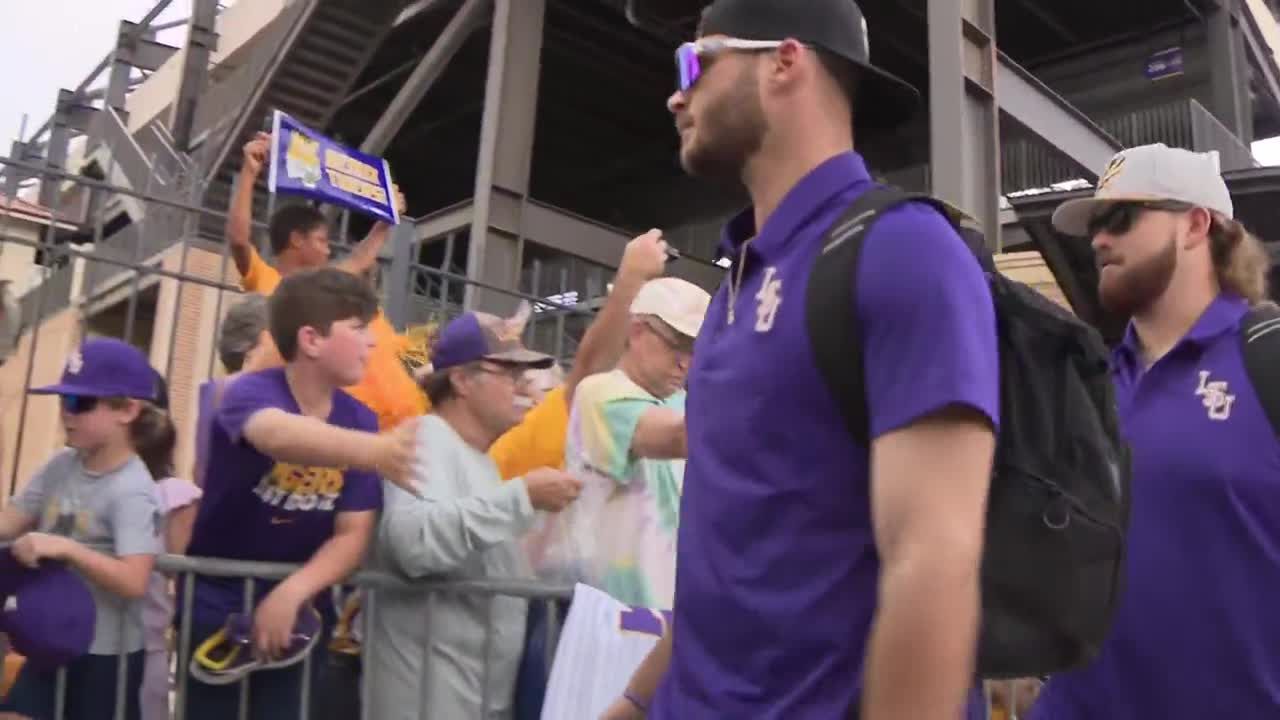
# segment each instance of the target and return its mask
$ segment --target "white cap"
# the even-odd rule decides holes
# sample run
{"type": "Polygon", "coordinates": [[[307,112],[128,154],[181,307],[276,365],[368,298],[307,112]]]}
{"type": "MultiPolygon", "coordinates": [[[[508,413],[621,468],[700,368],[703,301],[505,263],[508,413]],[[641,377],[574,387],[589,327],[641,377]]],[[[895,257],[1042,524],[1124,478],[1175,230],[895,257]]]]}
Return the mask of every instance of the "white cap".
{"type": "Polygon", "coordinates": [[[1225,182],[1221,176],[1218,152],[1198,153],[1161,144],[1152,144],[1129,149],[1116,154],[1100,177],[1093,197],[1069,200],[1058,207],[1052,217],[1052,225],[1063,234],[1081,237],[1087,236],[1089,222],[1096,214],[1101,204],[1117,202],[1142,202],[1175,201],[1210,210],[1233,219],[1233,204],[1225,182]]]}
{"type": "Polygon", "coordinates": [[[705,290],[687,281],[672,277],[665,277],[649,281],[640,289],[630,307],[631,315],[654,315],[682,334],[691,337],[697,337],[711,299],[705,290]]]}

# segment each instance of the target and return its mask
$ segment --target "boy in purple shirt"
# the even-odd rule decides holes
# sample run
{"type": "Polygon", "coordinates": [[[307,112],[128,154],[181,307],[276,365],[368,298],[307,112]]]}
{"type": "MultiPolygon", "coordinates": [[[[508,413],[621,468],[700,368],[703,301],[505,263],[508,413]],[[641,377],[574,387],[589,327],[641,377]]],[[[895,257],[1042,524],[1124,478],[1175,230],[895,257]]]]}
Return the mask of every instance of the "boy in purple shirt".
{"type": "MultiPolygon", "coordinates": [[[[290,645],[296,621],[315,598],[327,620],[331,613],[321,593],[356,570],[365,555],[382,501],[378,471],[394,482],[405,483],[412,463],[414,427],[411,422],[389,434],[378,435],[374,413],[339,389],[360,380],[372,342],[367,328],[378,302],[368,283],[338,269],[324,269],[294,274],[285,279],[269,300],[271,334],[287,366],[238,376],[225,390],[212,427],[203,498],[188,552],[191,556],[302,564],[301,568],[280,583],[255,578],[251,639],[260,658],[279,659],[290,645]]],[[[245,611],[243,580],[199,576],[195,583],[192,638],[196,646],[222,629],[231,614],[245,611]]],[[[277,718],[296,711],[301,698],[301,663],[287,668],[255,671],[249,676],[250,718],[277,718]]],[[[193,676],[188,679],[187,717],[194,720],[235,717],[239,701],[239,685],[206,685],[193,676]]],[[[313,671],[324,664],[313,656],[313,671]]]]}
{"type": "Polygon", "coordinates": [[[1260,243],[1233,218],[1233,204],[1214,155],[1150,144],[1118,153],[1102,175],[1094,197],[1068,201],[1055,212],[1052,222],[1061,233],[1090,238],[1100,270],[1099,297],[1106,310],[1131,319],[1125,338],[1114,350],[1112,367],[1122,432],[1132,449],[1133,477],[1124,592],[1110,633],[1096,662],[1080,670],[1050,678],[1031,712],[1035,720],[1203,720],[1207,718],[1262,720],[1280,716],[1280,446],[1243,364],[1241,322],[1251,306],[1265,301],[1268,259],[1260,243]]]}
{"type": "Polygon", "coordinates": [[[783,719],[834,718],[950,720],[985,715],[974,674],[985,503],[995,443],[999,376],[994,306],[981,267],[947,220],[930,207],[910,204],[885,212],[868,231],[849,294],[860,324],[871,447],[856,442],[815,364],[806,327],[805,288],[826,233],[856,198],[874,186],[852,140],[904,121],[919,97],[911,87],[869,65],[865,22],[853,0],[716,0],[704,13],[698,41],[677,50],[680,87],[668,102],[679,130],[682,165],[695,176],[729,176],[745,184],[754,205],[726,226],[721,250],[733,261],[725,283],[712,301],[694,348],[686,408],[688,458],[681,502],[674,623],[605,717],[783,719]]]}

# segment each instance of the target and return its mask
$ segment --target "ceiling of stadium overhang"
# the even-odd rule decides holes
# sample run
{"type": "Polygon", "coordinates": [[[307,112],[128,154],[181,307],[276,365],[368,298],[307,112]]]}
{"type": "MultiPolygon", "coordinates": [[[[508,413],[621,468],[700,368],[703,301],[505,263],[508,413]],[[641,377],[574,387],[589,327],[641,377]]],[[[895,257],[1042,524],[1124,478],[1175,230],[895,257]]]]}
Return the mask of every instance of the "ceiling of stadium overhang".
{"type": "MultiPolygon", "coordinates": [[[[679,205],[687,195],[676,160],[676,137],[664,105],[672,83],[671,54],[674,46],[691,35],[704,1],[636,0],[632,14],[640,26],[628,22],[624,0],[548,0],[531,186],[535,198],[617,225],[650,227],[641,215],[646,207],[679,205]]],[[[443,207],[471,196],[488,55],[488,32],[477,32],[468,40],[399,133],[388,153],[410,196],[410,211],[416,214],[443,207]]],[[[1209,0],[1073,0],[996,0],[998,44],[1002,50],[1029,69],[1093,47],[1151,33],[1158,25],[1193,22],[1209,0]]],[[[394,31],[380,47],[357,88],[384,77],[387,81],[343,106],[330,129],[348,139],[362,138],[387,106],[415,61],[424,55],[462,0],[443,0],[394,31]]],[[[920,87],[927,87],[926,0],[862,0],[870,29],[873,60],[920,87]]],[[[922,124],[868,147],[873,165],[883,170],[920,164],[928,159],[927,134],[922,124]]]]}

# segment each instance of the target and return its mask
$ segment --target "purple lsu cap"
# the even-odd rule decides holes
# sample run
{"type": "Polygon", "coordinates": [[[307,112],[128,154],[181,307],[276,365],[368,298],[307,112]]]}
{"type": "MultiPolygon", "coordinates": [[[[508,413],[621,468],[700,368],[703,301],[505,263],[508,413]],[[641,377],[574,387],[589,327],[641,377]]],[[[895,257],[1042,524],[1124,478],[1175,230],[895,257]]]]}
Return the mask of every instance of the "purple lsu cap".
{"type": "Polygon", "coordinates": [[[37,569],[21,565],[9,550],[0,551],[0,632],[7,634],[14,649],[35,667],[46,670],[56,669],[88,653],[94,637],[96,614],[94,599],[85,581],[61,564],[44,560],[37,569]]]}
{"type": "Polygon", "coordinates": [[[554,357],[524,348],[520,338],[523,322],[512,322],[487,313],[468,312],[451,321],[442,331],[432,350],[432,369],[438,371],[482,360],[526,366],[530,368],[546,368],[554,364],[554,357]]]}
{"type": "Polygon", "coordinates": [[[30,390],[31,394],[69,395],[110,398],[115,397],[133,398],[155,402],[163,401],[163,380],[141,351],[128,343],[112,338],[95,338],[85,342],[68,358],[60,383],[30,390]]]}

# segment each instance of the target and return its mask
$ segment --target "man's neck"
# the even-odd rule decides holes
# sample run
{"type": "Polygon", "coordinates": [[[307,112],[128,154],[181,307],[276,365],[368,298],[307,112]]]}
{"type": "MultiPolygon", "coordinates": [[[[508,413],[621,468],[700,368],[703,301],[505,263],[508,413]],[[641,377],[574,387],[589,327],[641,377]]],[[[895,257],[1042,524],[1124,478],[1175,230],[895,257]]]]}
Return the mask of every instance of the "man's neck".
{"type": "Polygon", "coordinates": [[[97,475],[105,474],[118,469],[137,454],[127,443],[117,446],[105,446],[81,453],[81,463],[87,472],[97,475]]]}
{"type": "Polygon", "coordinates": [[[280,255],[276,256],[275,261],[276,268],[282,277],[287,277],[301,270],[302,269],[291,252],[287,252],[280,255]]]}
{"type": "Polygon", "coordinates": [[[333,393],[336,387],[317,366],[305,359],[286,364],[284,371],[289,388],[303,415],[314,417],[321,419],[327,419],[332,409],[333,393]]]}
{"type": "Polygon", "coordinates": [[[753,203],[756,231],[760,232],[786,196],[795,186],[817,167],[833,157],[853,150],[851,135],[847,128],[837,130],[827,127],[817,130],[800,142],[789,142],[783,138],[778,138],[772,142],[768,141],[744,168],[742,180],[748,191],[753,203]]]}
{"type": "Polygon", "coordinates": [[[1134,315],[1133,320],[1134,328],[1138,338],[1145,366],[1150,366],[1166,355],[1191,329],[1218,295],[1219,289],[1214,283],[1201,283],[1191,288],[1176,288],[1172,286],[1167,290],[1147,309],[1134,315]]]}
{"type": "Polygon", "coordinates": [[[617,367],[631,381],[654,397],[663,398],[662,394],[647,386],[644,381],[644,374],[639,371],[638,363],[630,353],[626,353],[620,360],[617,367]]]}
{"type": "Polygon", "coordinates": [[[456,400],[450,400],[432,411],[450,425],[455,432],[462,438],[465,443],[481,453],[487,453],[492,445],[498,439],[497,435],[485,429],[474,415],[468,411],[464,404],[456,400]]]}

